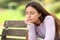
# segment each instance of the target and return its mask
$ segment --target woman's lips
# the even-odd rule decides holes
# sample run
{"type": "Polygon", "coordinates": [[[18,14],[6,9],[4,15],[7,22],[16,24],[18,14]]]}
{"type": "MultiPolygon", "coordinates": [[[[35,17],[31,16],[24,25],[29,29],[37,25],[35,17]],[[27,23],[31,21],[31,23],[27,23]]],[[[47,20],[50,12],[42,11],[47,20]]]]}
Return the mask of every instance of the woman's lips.
{"type": "Polygon", "coordinates": [[[31,20],[33,19],[29,19],[27,20],[31,20]]]}

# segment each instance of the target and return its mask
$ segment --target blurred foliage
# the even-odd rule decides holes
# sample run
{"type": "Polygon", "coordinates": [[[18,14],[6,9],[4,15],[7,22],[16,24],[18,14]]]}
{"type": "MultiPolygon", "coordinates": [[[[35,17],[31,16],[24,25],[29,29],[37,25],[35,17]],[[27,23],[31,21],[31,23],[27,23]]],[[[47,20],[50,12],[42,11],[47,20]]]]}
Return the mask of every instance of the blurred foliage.
{"type": "Polygon", "coordinates": [[[5,3],[1,4],[1,8],[5,8],[6,9],[10,8],[14,9],[15,8],[18,6],[16,2],[10,2],[8,3],[7,3],[3,4],[5,3]]]}
{"type": "Polygon", "coordinates": [[[25,15],[25,7],[26,3],[25,5],[23,4],[19,6],[18,6],[17,10],[21,12],[24,17],[25,15]]]}
{"type": "Polygon", "coordinates": [[[60,11],[60,2],[56,2],[53,4],[47,5],[45,8],[50,12],[59,13],[60,11]]]}
{"type": "Polygon", "coordinates": [[[44,0],[46,4],[51,3],[57,2],[60,1],[60,0],[44,0]]]}
{"type": "Polygon", "coordinates": [[[0,15],[0,23],[2,23],[6,20],[23,20],[25,18],[23,17],[21,12],[16,10],[6,10],[5,8],[5,12],[4,10],[3,14],[0,15]]]}
{"type": "Polygon", "coordinates": [[[8,8],[9,3],[13,4],[11,3],[14,2],[16,3],[14,4],[18,3],[16,4],[21,4],[25,2],[26,4],[27,1],[31,1],[29,0],[4,0],[2,1],[0,0],[0,7],[3,8],[8,8]]]}
{"type": "Polygon", "coordinates": [[[18,6],[16,2],[12,2],[8,3],[8,8],[11,9],[16,9],[17,7],[18,6]]]}
{"type": "Polygon", "coordinates": [[[0,23],[4,23],[5,20],[24,20],[25,10],[24,11],[25,5],[21,4],[23,5],[18,6],[17,8],[13,10],[12,8],[7,9],[6,8],[0,16],[0,23]]]}
{"type": "Polygon", "coordinates": [[[45,0],[46,5],[47,4],[51,2],[53,2],[53,0],[45,0]]]}

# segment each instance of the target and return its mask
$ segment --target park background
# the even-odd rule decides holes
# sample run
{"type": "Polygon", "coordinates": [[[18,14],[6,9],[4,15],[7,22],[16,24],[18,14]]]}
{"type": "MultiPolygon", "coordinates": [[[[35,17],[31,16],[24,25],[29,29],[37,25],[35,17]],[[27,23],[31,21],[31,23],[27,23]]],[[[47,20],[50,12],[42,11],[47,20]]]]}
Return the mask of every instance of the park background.
{"type": "MultiPolygon", "coordinates": [[[[2,32],[4,26],[4,22],[7,20],[24,20],[25,16],[25,7],[28,2],[32,1],[36,1],[40,3],[49,13],[53,13],[58,17],[56,18],[60,19],[60,0],[0,0],[0,34],[1,36],[2,32]]],[[[1,40],[1,37],[0,38],[1,40]]]]}

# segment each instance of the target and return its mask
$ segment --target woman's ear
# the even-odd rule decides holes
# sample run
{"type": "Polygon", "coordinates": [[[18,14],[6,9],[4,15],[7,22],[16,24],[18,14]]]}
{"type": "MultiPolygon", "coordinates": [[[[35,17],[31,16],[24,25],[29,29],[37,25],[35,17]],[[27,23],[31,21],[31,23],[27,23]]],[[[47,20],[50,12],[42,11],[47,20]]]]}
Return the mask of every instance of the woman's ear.
{"type": "Polygon", "coordinates": [[[39,14],[39,18],[41,16],[40,12],[39,14]]]}

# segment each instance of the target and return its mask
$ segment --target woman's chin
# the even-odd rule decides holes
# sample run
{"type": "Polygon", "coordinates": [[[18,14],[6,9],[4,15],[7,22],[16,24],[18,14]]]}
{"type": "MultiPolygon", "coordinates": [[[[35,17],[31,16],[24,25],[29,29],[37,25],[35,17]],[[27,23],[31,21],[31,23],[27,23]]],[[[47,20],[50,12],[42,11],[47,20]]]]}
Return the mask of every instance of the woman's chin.
{"type": "Polygon", "coordinates": [[[29,21],[29,23],[35,23],[33,21],[29,21]]]}

